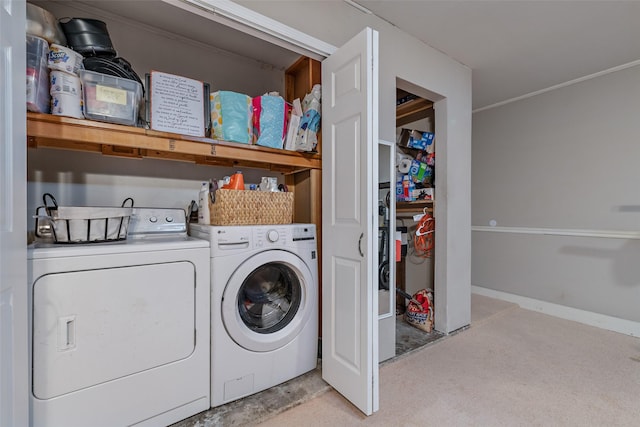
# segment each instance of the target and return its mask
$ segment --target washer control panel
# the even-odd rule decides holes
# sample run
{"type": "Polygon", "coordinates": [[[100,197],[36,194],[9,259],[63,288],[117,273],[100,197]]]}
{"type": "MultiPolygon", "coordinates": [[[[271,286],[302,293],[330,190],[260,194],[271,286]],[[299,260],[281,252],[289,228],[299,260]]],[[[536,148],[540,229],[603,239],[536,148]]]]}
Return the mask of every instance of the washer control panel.
{"type": "Polygon", "coordinates": [[[267,232],[267,239],[268,241],[273,243],[278,241],[279,237],[279,234],[276,229],[272,229],[267,232]]]}
{"type": "Polygon", "coordinates": [[[254,229],[254,235],[253,235],[255,247],[259,248],[272,247],[278,247],[287,245],[291,242],[290,231],[288,228],[275,225],[260,227],[254,229]]]}
{"type": "Polygon", "coordinates": [[[294,242],[309,241],[315,241],[316,237],[315,234],[315,227],[311,224],[301,224],[292,228],[292,239],[294,242]]]}

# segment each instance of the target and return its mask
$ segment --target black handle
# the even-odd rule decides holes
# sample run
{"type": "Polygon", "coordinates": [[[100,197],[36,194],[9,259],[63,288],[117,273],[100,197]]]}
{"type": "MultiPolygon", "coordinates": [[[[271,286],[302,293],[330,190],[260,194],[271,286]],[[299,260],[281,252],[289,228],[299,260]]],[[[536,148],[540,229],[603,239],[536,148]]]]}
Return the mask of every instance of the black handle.
{"type": "Polygon", "coordinates": [[[47,215],[52,216],[52,211],[56,211],[58,209],[58,205],[56,200],[52,194],[48,193],[44,193],[43,196],[43,200],[45,209],[47,213],[47,215]],[[50,206],[48,202],[52,203],[54,205],[50,206]],[[49,201],[46,199],[50,199],[49,201]]]}

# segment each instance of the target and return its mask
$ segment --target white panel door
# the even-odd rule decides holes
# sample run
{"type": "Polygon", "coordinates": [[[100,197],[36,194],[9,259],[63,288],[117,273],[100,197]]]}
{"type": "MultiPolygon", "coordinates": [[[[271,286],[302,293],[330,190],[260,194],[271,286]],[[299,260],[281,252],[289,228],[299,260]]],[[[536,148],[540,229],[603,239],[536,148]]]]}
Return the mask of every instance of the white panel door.
{"type": "Polygon", "coordinates": [[[323,169],[323,211],[322,368],[323,378],[364,413],[369,415],[378,410],[378,309],[377,236],[377,207],[378,194],[377,173],[378,168],[376,147],[378,142],[377,119],[377,51],[378,33],[368,27],[322,63],[323,89],[322,99],[323,169]]]}
{"type": "Polygon", "coordinates": [[[27,321],[26,212],[26,79],[25,0],[0,0],[0,426],[28,426],[28,325],[27,321]]]}

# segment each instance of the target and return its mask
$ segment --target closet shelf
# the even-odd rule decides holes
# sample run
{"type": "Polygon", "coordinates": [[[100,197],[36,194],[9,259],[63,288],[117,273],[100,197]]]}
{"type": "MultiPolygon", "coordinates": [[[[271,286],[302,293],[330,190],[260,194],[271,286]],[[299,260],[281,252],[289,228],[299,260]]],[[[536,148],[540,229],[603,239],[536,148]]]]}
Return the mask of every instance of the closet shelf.
{"type": "Polygon", "coordinates": [[[400,127],[426,117],[429,110],[433,108],[433,102],[421,98],[417,98],[401,104],[396,107],[396,127],[400,127]]]}
{"type": "Polygon", "coordinates": [[[53,148],[93,152],[124,157],[169,159],[218,166],[236,166],[265,169],[287,173],[310,169],[321,169],[321,156],[316,153],[303,153],[250,145],[189,136],[133,127],[45,114],[27,112],[27,139],[29,148],[53,148]]]}
{"type": "Polygon", "coordinates": [[[425,208],[429,211],[432,211],[434,200],[418,200],[420,201],[406,202],[396,202],[396,214],[405,213],[421,213],[425,208]]]}

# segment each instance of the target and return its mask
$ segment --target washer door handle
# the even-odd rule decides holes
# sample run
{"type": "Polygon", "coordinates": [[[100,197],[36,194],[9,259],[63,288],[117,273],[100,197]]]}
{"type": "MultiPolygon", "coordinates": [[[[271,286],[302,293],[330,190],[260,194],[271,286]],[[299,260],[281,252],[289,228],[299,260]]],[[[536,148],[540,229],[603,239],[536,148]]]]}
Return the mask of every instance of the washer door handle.
{"type": "Polygon", "coordinates": [[[359,238],[358,245],[358,250],[362,258],[365,256],[362,250],[361,245],[364,236],[364,232],[363,234],[362,232],[359,238]]]}

